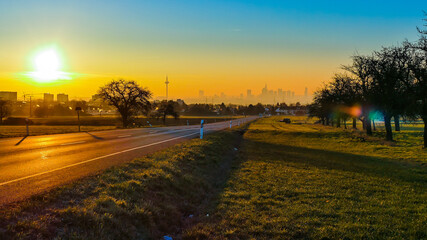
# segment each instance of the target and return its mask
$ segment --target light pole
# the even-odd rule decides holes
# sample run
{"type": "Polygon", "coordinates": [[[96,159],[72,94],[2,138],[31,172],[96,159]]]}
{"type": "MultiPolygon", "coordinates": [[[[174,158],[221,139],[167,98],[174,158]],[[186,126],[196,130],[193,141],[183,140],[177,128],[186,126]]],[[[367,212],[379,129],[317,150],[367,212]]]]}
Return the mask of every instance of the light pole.
{"type": "Polygon", "coordinates": [[[80,133],[81,129],[80,122],[79,112],[82,110],[81,107],[76,107],[75,109],[77,113],[78,121],[78,130],[80,133]]]}

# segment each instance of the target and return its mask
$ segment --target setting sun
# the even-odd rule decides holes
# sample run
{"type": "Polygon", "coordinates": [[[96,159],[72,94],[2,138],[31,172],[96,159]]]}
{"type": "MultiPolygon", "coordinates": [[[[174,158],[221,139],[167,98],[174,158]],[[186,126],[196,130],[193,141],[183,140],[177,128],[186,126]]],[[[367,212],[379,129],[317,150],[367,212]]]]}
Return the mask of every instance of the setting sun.
{"type": "Polygon", "coordinates": [[[34,71],[29,74],[31,78],[37,82],[42,83],[47,83],[63,79],[70,79],[67,73],[60,71],[62,67],[62,63],[58,53],[54,48],[46,49],[35,55],[33,59],[34,71]]]}

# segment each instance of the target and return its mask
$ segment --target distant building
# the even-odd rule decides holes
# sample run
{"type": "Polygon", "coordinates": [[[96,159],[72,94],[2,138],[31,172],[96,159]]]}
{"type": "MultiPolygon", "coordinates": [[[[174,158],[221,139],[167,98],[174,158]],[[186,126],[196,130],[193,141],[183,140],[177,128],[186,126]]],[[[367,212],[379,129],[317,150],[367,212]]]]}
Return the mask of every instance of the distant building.
{"type": "Polygon", "coordinates": [[[199,90],[199,98],[203,98],[204,96],[204,91],[203,90],[199,90]]]}
{"type": "Polygon", "coordinates": [[[221,92],[221,98],[226,98],[226,96],[224,92],[221,92]]]}
{"type": "Polygon", "coordinates": [[[57,94],[57,102],[60,103],[68,103],[69,101],[68,95],[67,94],[59,93],[61,94],[57,94]]]}
{"type": "Polygon", "coordinates": [[[304,96],[307,97],[308,95],[308,88],[306,86],[305,89],[304,96]]]}
{"type": "Polygon", "coordinates": [[[0,98],[1,100],[12,101],[17,101],[17,92],[0,91],[0,98]]]}
{"type": "Polygon", "coordinates": [[[252,93],[251,89],[248,89],[247,92],[247,97],[252,97],[252,93]]]}
{"type": "Polygon", "coordinates": [[[264,95],[264,96],[268,94],[268,90],[267,85],[266,83],[265,86],[262,90],[262,95],[264,95]]]}
{"type": "Polygon", "coordinates": [[[46,93],[44,93],[44,102],[47,103],[52,103],[54,100],[54,94],[46,93]]]}

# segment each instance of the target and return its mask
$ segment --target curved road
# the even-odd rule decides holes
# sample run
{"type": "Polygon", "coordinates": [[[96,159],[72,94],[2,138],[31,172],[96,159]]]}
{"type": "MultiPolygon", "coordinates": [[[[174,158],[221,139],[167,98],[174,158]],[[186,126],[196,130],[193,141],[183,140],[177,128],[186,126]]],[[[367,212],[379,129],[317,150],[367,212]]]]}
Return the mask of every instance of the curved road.
{"type": "MultiPolygon", "coordinates": [[[[129,129],[105,131],[50,135],[36,136],[31,136],[24,139],[18,138],[0,139],[0,206],[5,204],[24,199],[32,195],[37,194],[85,176],[97,173],[111,166],[130,161],[135,158],[160,150],[195,137],[199,137],[200,129],[199,124],[189,126],[180,126],[156,128],[129,129]]],[[[229,121],[206,124],[204,126],[205,133],[222,130],[229,127],[229,121]]],[[[251,121],[258,117],[248,117],[233,121],[233,127],[239,123],[251,121]]]]}

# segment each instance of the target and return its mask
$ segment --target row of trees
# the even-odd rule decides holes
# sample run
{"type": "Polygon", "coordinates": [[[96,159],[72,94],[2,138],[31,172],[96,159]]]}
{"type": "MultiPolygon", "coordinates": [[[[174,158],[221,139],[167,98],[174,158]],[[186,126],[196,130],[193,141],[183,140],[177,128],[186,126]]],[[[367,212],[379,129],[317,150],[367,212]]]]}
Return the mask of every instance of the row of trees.
{"type": "Polygon", "coordinates": [[[310,115],[319,117],[323,124],[335,124],[339,127],[341,122],[353,117],[353,127],[356,127],[356,119],[360,119],[368,135],[372,135],[372,114],[379,111],[383,117],[386,133],[386,139],[392,141],[393,139],[391,120],[394,119],[397,131],[400,131],[399,120],[401,116],[413,119],[421,118],[424,123],[424,146],[427,147],[427,31],[418,29],[420,36],[419,40],[413,43],[406,41],[398,46],[385,47],[368,55],[357,55],[352,57],[352,63],[341,68],[345,71],[334,76],[332,81],[315,93],[314,102],[310,107],[310,115]]]}

